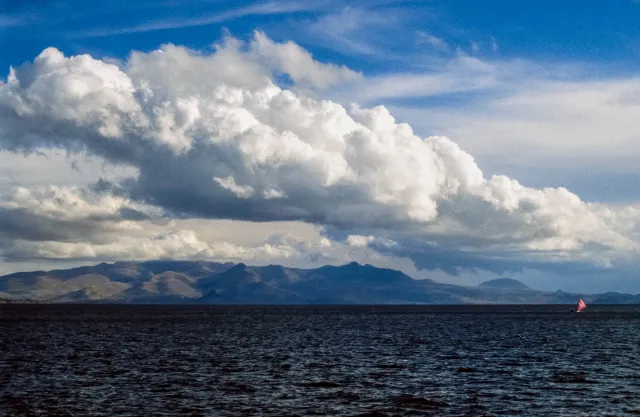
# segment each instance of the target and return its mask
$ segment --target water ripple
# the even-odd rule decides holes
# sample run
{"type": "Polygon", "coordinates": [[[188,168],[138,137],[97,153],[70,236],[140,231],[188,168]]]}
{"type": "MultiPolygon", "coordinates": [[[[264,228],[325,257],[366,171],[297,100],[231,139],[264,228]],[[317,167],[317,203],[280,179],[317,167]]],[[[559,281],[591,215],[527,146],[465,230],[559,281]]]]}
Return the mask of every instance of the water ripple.
{"type": "Polygon", "coordinates": [[[437,307],[325,308],[277,308],[126,306],[0,306],[0,416],[54,415],[159,415],[224,416],[343,415],[347,416],[474,415],[640,415],[640,309],[628,307],[574,316],[547,306],[520,312],[498,308],[475,313],[471,307],[437,307]]]}

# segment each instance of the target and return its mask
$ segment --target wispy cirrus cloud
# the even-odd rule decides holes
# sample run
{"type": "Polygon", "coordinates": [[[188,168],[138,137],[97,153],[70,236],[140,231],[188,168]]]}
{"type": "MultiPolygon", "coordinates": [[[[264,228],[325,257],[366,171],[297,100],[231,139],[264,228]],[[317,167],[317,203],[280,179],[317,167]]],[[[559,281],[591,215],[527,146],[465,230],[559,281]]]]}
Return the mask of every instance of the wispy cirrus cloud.
{"type": "MultiPolygon", "coordinates": [[[[332,10],[324,10],[311,16],[289,22],[289,32],[293,30],[297,34],[297,38],[305,43],[336,52],[344,56],[375,62],[387,68],[399,65],[406,69],[417,67],[436,58],[450,55],[470,53],[477,54],[481,52],[480,44],[485,46],[485,50],[489,51],[496,46],[485,40],[472,39],[466,34],[442,20],[441,16],[428,5],[417,8],[402,7],[402,2],[382,1],[359,4],[338,5],[332,10]]],[[[281,28],[273,27],[273,32],[282,32],[281,28]]]]}
{"type": "Polygon", "coordinates": [[[334,93],[333,97],[342,103],[352,101],[368,105],[375,105],[394,100],[404,100],[414,98],[436,97],[485,90],[498,84],[500,77],[499,71],[494,67],[472,57],[461,55],[444,61],[438,60],[439,64],[430,68],[415,69],[410,72],[395,72],[369,76],[357,82],[334,93]]]}
{"type": "Polygon", "coordinates": [[[171,19],[161,19],[137,25],[118,28],[101,28],[69,34],[68,37],[84,38],[110,36],[125,34],[149,32],[162,30],[211,25],[225,22],[250,16],[263,15],[276,15],[317,10],[325,7],[326,2],[316,2],[310,4],[295,2],[273,2],[256,3],[246,6],[202,15],[171,19]]]}
{"type": "Polygon", "coordinates": [[[491,37],[491,44],[490,42],[491,50],[495,53],[497,53],[499,48],[498,44],[495,38],[493,37],[491,37]]]}
{"type": "Polygon", "coordinates": [[[33,21],[34,20],[34,16],[30,14],[14,15],[0,14],[0,30],[10,28],[23,26],[33,21]]]}
{"type": "Polygon", "coordinates": [[[588,80],[555,80],[526,73],[511,79],[498,75],[494,76],[493,83],[475,91],[475,97],[466,101],[464,107],[453,111],[450,105],[433,105],[426,109],[415,106],[395,106],[394,111],[421,131],[440,132],[459,141],[476,156],[499,158],[502,162],[540,168],[542,166],[561,166],[566,170],[578,167],[590,167],[590,171],[599,170],[637,173],[640,151],[638,143],[640,124],[636,116],[640,108],[640,79],[633,77],[618,79],[588,80]]]}
{"type": "Polygon", "coordinates": [[[386,59],[396,59],[400,51],[393,52],[391,47],[397,40],[392,38],[392,34],[398,35],[397,28],[406,18],[405,13],[389,4],[368,4],[368,7],[354,6],[347,6],[341,7],[336,10],[296,22],[293,26],[307,42],[348,55],[375,57],[385,56],[386,59]]]}
{"type": "Polygon", "coordinates": [[[443,39],[434,35],[427,31],[421,30],[417,32],[418,40],[418,44],[424,44],[428,45],[434,49],[438,51],[448,51],[450,48],[447,42],[443,39]]]}

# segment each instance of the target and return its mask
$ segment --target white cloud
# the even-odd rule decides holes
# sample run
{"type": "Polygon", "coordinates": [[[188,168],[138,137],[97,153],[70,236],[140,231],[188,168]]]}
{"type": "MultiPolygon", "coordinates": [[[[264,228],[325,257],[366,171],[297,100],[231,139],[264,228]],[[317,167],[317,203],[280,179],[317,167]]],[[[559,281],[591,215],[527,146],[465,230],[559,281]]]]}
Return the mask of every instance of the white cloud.
{"type": "Polygon", "coordinates": [[[394,59],[394,52],[385,47],[393,43],[390,37],[399,35],[398,25],[403,24],[403,20],[398,14],[396,10],[391,9],[375,10],[362,7],[346,6],[332,13],[324,14],[312,21],[303,20],[298,26],[302,37],[306,36],[310,42],[323,45],[325,47],[342,53],[373,57],[381,57],[385,59],[394,59]]]}
{"type": "Polygon", "coordinates": [[[70,34],[71,38],[81,37],[79,38],[112,36],[123,34],[149,32],[161,30],[191,27],[204,26],[226,22],[249,16],[272,15],[288,14],[297,12],[315,10],[321,7],[321,4],[305,4],[297,2],[264,2],[262,3],[256,3],[245,6],[216,13],[211,13],[203,15],[180,18],[168,19],[162,19],[128,27],[116,28],[101,28],[70,34]]]}
{"type": "MultiPolygon", "coordinates": [[[[233,177],[229,176],[230,177],[223,178],[215,177],[214,180],[224,188],[230,191],[235,194],[239,198],[248,198],[255,194],[255,190],[250,186],[243,186],[236,184],[236,183],[233,177]]],[[[267,190],[264,192],[268,195],[273,190],[267,190]]]]}
{"type": "MultiPolygon", "coordinates": [[[[615,208],[586,203],[565,189],[532,189],[504,176],[485,177],[471,156],[446,137],[418,137],[409,125],[397,122],[385,107],[346,107],[328,100],[318,100],[298,92],[281,88],[269,78],[275,66],[303,84],[325,86],[347,73],[338,67],[317,63],[294,44],[277,44],[257,34],[257,47],[247,49],[231,37],[210,56],[171,45],[150,53],[134,53],[123,68],[87,56],[65,57],[57,49],[47,49],[31,64],[16,69],[0,87],[0,146],[10,150],[59,148],[88,153],[134,168],[138,174],[121,185],[131,198],[161,207],[182,216],[278,221],[293,220],[333,226],[361,236],[376,235],[395,241],[404,235],[427,241],[452,243],[464,250],[530,254],[556,252],[559,259],[577,259],[596,245],[604,248],[603,252],[637,250],[637,208],[615,208]],[[276,65],[255,57],[277,56],[276,65]]],[[[180,246],[196,256],[220,256],[221,246],[212,246],[185,231],[157,238],[145,236],[131,242],[154,256],[181,256],[180,246]]],[[[88,246],[82,242],[44,242],[20,243],[28,251],[62,257],[119,254],[116,242],[88,246]]],[[[497,68],[476,59],[460,55],[455,65],[460,71],[487,74],[489,84],[494,80],[497,68]]],[[[287,253],[272,248],[280,258],[287,253]]]]}
{"type": "Polygon", "coordinates": [[[361,247],[366,247],[370,243],[375,240],[375,236],[348,235],[346,243],[350,246],[361,247]]]}
{"type": "Polygon", "coordinates": [[[459,109],[433,107],[427,110],[395,107],[394,111],[405,119],[410,120],[416,129],[441,132],[453,138],[476,156],[490,157],[514,164],[533,166],[598,167],[602,170],[616,170],[620,172],[634,172],[640,160],[640,122],[637,116],[640,106],[640,79],[634,78],[600,81],[547,81],[530,77],[528,82],[514,82],[503,80],[495,85],[494,89],[507,89],[503,93],[477,97],[459,109]]]}
{"type": "Polygon", "coordinates": [[[182,230],[175,233],[161,234],[153,237],[133,238],[126,236],[112,243],[98,244],[90,242],[67,242],[45,241],[41,242],[17,240],[5,251],[11,256],[18,258],[25,255],[31,258],[58,259],[78,259],[122,260],[173,259],[194,259],[241,260],[284,259],[295,256],[299,257],[294,248],[286,246],[275,246],[267,244],[256,247],[244,247],[226,242],[220,242],[210,243],[200,240],[193,230],[182,230]]]}
{"type": "Polygon", "coordinates": [[[21,26],[25,24],[27,19],[23,17],[12,16],[8,15],[0,14],[0,30],[17,26],[21,26]]]}
{"type": "Polygon", "coordinates": [[[13,186],[23,186],[28,187],[49,184],[86,186],[96,181],[102,176],[107,176],[115,178],[135,175],[137,171],[108,163],[101,158],[82,155],[67,154],[61,151],[51,149],[21,155],[6,150],[0,151],[0,186],[6,189],[13,186]]]}
{"type": "Polygon", "coordinates": [[[243,262],[254,265],[281,264],[293,267],[315,267],[327,264],[338,265],[353,261],[368,262],[403,270],[419,278],[423,277],[410,260],[399,257],[382,255],[364,245],[349,246],[341,242],[333,242],[323,235],[321,228],[300,222],[257,223],[222,220],[184,219],[167,220],[148,206],[151,216],[133,216],[125,211],[141,207],[125,199],[107,195],[98,195],[72,187],[51,187],[44,189],[15,189],[0,200],[0,258],[6,261],[0,273],[33,268],[34,261],[50,269],[102,261],[133,260],[137,261],[166,258],[186,260],[209,260],[243,262]],[[50,233],[51,224],[59,233],[50,233]],[[17,222],[23,226],[14,227],[17,222]]]}
{"type": "Polygon", "coordinates": [[[434,97],[457,93],[466,93],[486,90],[497,86],[505,74],[529,70],[515,65],[511,65],[503,69],[462,53],[457,53],[454,57],[437,59],[427,65],[422,66],[411,72],[406,72],[382,74],[366,77],[332,94],[332,98],[340,102],[345,103],[354,101],[365,105],[376,105],[392,99],[403,99],[421,97],[434,97]]]}
{"type": "Polygon", "coordinates": [[[39,216],[57,220],[77,220],[82,218],[105,219],[112,219],[119,218],[123,209],[135,210],[142,212],[143,210],[158,211],[133,202],[125,198],[111,195],[105,195],[97,196],[91,201],[84,190],[74,187],[64,187],[50,186],[43,189],[32,190],[21,187],[14,188],[4,201],[0,201],[0,207],[9,210],[24,210],[39,216]]]}
{"type": "Polygon", "coordinates": [[[270,188],[263,191],[263,196],[265,199],[284,198],[285,194],[282,192],[274,188],[270,188]]]}
{"type": "Polygon", "coordinates": [[[449,51],[449,46],[445,40],[441,38],[437,37],[430,33],[426,31],[418,31],[417,35],[418,35],[418,44],[424,44],[428,45],[438,51],[449,51]]]}
{"type": "Polygon", "coordinates": [[[321,63],[313,59],[312,55],[307,51],[291,41],[280,44],[270,40],[263,32],[256,32],[252,44],[252,48],[258,55],[266,60],[270,67],[274,68],[283,73],[288,74],[296,85],[302,88],[318,89],[322,90],[335,85],[361,78],[361,75],[344,66],[321,63]]]}
{"type": "Polygon", "coordinates": [[[91,240],[95,242],[105,242],[119,237],[123,234],[128,235],[138,233],[142,227],[139,221],[144,220],[161,219],[162,211],[157,208],[134,202],[126,198],[110,195],[97,195],[75,187],[65,187],[49,186],[32,189],[17,187],[0,196],[0,256],[3,248],[18,240],[28,240],[37,242],[50,240],[64,242],[91,240]]]}

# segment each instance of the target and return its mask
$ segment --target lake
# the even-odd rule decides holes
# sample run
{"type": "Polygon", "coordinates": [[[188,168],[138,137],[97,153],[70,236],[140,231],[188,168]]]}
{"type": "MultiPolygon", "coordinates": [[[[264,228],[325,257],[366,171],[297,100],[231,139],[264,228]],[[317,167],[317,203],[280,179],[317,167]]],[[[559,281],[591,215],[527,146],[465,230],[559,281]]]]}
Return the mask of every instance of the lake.
{"type": "Polygon", "coordinates": [[[144,416],[153,415],[234,416],[384,416],[435,415],[439,416],[522,415],[559,416],[640,414],[640,306],[590,306],[583,314],[568,313],[573,306],[319,306],[259,307],[78,305],[0,305],[0,415],[144,416]]]}

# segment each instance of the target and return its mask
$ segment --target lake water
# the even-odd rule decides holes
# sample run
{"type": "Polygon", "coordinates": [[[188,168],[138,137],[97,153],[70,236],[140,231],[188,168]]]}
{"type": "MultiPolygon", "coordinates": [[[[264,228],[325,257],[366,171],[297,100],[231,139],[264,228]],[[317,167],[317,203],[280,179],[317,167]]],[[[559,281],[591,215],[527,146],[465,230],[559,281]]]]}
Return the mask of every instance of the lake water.
{"type": "Polygon", "coordinates": [[[625,415],[640,414],[640,306],[590,306],[586,313],[569,314],[571,306],[349,307],[192,307],[168,306],[0,305],[0,415],[144,416],[159,415],[228,416],[382,416],[435,415],[439,416],[522,415],[530,416],[625,415]]]}

